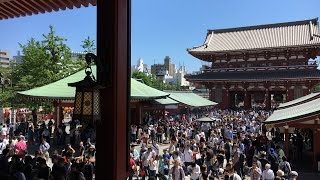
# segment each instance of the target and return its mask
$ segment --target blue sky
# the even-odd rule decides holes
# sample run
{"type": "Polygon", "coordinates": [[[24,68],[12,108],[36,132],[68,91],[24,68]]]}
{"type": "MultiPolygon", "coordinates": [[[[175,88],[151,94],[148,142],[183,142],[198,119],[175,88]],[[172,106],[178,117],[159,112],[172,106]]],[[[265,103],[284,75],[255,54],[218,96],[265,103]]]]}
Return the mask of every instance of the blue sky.
{"type": "MultiPolygon", "coordinates": [[[[170,56],[175,64],[186,64],[188,71],[193,71],[198,70],[203,62],[194,58],[187,53],[186,49],[195,46],[201,45],[206,35],[207,29],[214,29],[273,23],[292,21],[314,18],[320,16],[320,0],[269,0],[265,1],[253,0],[225,0],[221,1],[209,0],[199,0],[195,1],[187,0],[132,0],[132,64],[136,64],[139,57],[143,58],[145,63],[150,65],[154,63],[162,63],[165,56],[170,56]]],[[[67,43],[73,51],[82,51],[80,45],[82,40],[88,36],[95,39],[96,33],[96,11],[95,7],[85,8],[51,13],[0,21],[0,49],[5,49],[10,51],[11,55],[15,55],[19,47],[18,43],[25,43],[32,37],[37,39],[41,39],[43,33],[47,33],[50,25],[54,26],[58,35],[60,35],[68,39],[67,43]]]]}

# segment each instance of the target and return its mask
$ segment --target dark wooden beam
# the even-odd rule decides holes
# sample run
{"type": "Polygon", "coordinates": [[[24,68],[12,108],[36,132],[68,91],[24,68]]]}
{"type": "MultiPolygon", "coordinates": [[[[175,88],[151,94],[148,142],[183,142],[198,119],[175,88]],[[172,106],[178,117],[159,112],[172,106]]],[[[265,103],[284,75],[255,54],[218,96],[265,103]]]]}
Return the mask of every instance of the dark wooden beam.
{"type": "Polygon", "coordinates": [[[65,1],[61,1],[67,8],[72,9],[73,9],[73,3],[69,0],[63,0],[65,1]]]}
{"type": "Polygon", "coordinates": [[[30,11],[34,14],[38,14],[39,12],[35,7],[30,5],[28,1],[27,3],[26,0],[21,0],[20,3],[18,3],[14,1],[12,1],[18,4],[21,4],[24,8],[30,11]]]}
{"type": "Polygon", "coordinates": [[[131,17],[130,6],[130,0],[119,0],[115,1],[103,0],[97,0],[97,55],[106,69],[97,69],[98,73],[97,76],[98,82],[102,83],[106,88],[102,89],[100,92],[101,117],[102,121],[97,126],[97,147],[98,151],[96,156],[96,165],[97,169],[96,174],[96,179],[121,180],[126,178],[129,148],[128,139],[129,126],[130,122],[128,117],[130,90],[130,54],[130,28],[131,26],[130,21],[131,17]],[[111,168],[104,168],[107,162],[111,168]]]}
{"type": "Polygon", "coordinates": [[[84,7],[88,7],[90,3],[88,0],[81,0],[82,4],[84,7]]]}
{"type": "Polygon", "coordinates": [[[59,9],[59,5],[56,4],[55,1],[51,0],[47,0],[46,3],[49,4],[50,8],[51,6],[54,11],[59,11],[60,7],[59,9]]]}
{"type": "Polygon", "coordinates": [[[36,1],[37,4],[48,12],[52,12],[52,7],[50,7],[47,3],[47,1],[37,0],[39,1],[36,1]]]}
{"type": "Polygon", "coordinates": [[[19,6],[15,5],[12,4],[12,1],[10,2],[11,1],[5,3],[5,5],[9,8],[10,8],[11,11],[13,11],[17,12],[23,16],[26,16],[27,14],[29,15],[33,14],[25,10],[21,10],[23,9],[19,6]]]}
{"type": "Polygon", "coordinates": [[[30,6],[34,8],[39,12],[41,13],[45,13],[45,9],[37,4],[34,0],[30,0],[28,1],[24,0],[24,2],[29,4],[30,6]]]}
{"type": "Polygon", "coordinates": [[[4,13],[10,17],[10,18],[19,17],[21,16],[17,13],[12,12],[9,8],[8,10],[8,7],[4,4],[0,4],[0,11],[4,13]]]}
{"type": "Polygon", "coordinates": [[[73,3],[75,7],[80,8],[82,3],[82,0],[71,0],[73,3]]]}
{"type": "Polygon", "coordinates": [[[24,3],[26,2],[22,1],[19,3],[15,1],[10,1],[11,4],[16,7],[24,11],[29,15],[32,15],[34,12],[34,14],[38,14],[37,12],[24,5],[24,3]]]}
{"type": "Polygon", "coordinates": [[[7,14],[1,11],[0,12],[0,19],[6,19],[10,18],[7,14]]]}

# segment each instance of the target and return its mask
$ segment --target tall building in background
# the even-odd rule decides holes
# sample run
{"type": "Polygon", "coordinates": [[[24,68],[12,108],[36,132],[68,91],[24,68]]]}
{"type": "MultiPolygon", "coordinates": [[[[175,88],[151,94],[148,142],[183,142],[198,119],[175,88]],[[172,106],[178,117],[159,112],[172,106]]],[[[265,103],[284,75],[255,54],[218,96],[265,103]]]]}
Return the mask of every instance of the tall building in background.
{"type": "Polygon", "coordinates": [[[131,74],[134,72],[138,71],[139,72],[143,72],[147,74],[148,74],[150,73],[148,67],[148,66],[146,63],[145,65],[142,58],[139,58],[137,62],[137,65],[133,65],[131,68],[131,74]]]}
{"type": "Polygon", "coordinates": [[[9,67],[10,63],[10,59],[9,52],[5,50],[0,50],[0,65],[3,67],[9,67]]]}
{"type": "Polygon", "coordinates": [[[20,51],[17,51],[17,55],[15,56],[13,56],[13,62],[17,64],[21,64],[23,60],[23,56],[22,56],[20,51]]]}
{"type": "Polygon", "coordinates": [[[151,73],[154,75],[159,76],[167,74],[170,76],[174,76],[176,72],[175,64],[171,64],[171,58],[168,56],[167,55],[164,59],[164,64],[157,64],[151,65],[151,73]],[[168,72],[168,73],[165,72],[169,71],[168,72]]]}
{"type": "Polygon", "coordinates": [[[176,72],[175,64],[172,64],[171,62],[171,58],[168,56],[167,55],[164,59],[164,65],[170,76],[174,76],[176,72]]]}

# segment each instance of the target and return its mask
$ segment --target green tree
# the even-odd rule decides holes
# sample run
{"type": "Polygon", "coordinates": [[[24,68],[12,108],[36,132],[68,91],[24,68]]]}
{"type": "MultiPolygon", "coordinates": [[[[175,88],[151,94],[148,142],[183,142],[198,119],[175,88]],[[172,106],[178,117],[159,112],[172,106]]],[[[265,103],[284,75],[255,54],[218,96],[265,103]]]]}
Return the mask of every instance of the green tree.
{"type": "Polygon", "coordinates": [[[180,86],[174,85],[163,83],[163,81],[159,80],[154,76],[150,75],[146,75],[145,73],[137,71],[136,71],[132,73],[132,78],[142,80],[144,84],[145,84],[156,89],[161,90],[181,90],[180,86]]]}
{"type": "Polygon", "coordinates": [[[135,71],[134,73],[133,71],[132,78],[137,79],[139,79],[143,81],[143,83],[149,86],[154,87],[155,83],[155,81],[156,81],[154,77],[146,75],[145,73],[139,71],[135,71]]]}
{"type": "Polygon", "coordinates": [[[80,46],[85,50],[83,51],[87,53],[91,53],[95,52],[96,48],[94,40],[90,39],[90,36],[87,37],[87,38],[82,41],[82,45],[80,46]]]}
{"type": "MultiPolygon", "coordinates": [[[[28,40],[26,44],[19,44],[22,50],[23,56],[22,63],[11,67],[11,79],[12,88],[6,88],[5,92],[0,94],[0,100],[3,103],[8,104],[11,99],[18,101],[19,98],[15,98],[16,91],[21,91],[30,89],[44,85],[56,81],[72,74],[76,72],[85,67],[85,61],[80,60],[71,58],[71,53],[70,49],[66,44],[66,39],[57,35],[54,30],[53,26],[50,25],[48,34],[43,34],[43,39],[39,40],[32,38],[28,40]]],[[[24,102],[15,102],[18,103],[26,103],[24,102]]]]}

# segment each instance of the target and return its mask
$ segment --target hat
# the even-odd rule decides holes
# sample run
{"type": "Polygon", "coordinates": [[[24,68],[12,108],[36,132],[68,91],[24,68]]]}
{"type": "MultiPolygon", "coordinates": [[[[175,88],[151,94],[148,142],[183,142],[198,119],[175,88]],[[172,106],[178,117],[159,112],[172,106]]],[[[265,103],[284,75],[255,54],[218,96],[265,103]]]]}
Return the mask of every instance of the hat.
{"type": "Polygon", "coordinates": [[[265,166],[265,169],[270,169],[271,167],[271,165],[267,163],[265,166]]]}
{"type": "Polygon", "coordinates": [[[279,170],[276,172],[277,176],[283,177],[285,175],[284,171],[280,170],[279,170]]]}
{"type": "Polygon", "coordinates": [[[298,173],[295,171],[291,171],[290,175],[293,176],[298,176],[298,173]]]}
{"type": "Polygon", "coordinates": [[[261,151],[260,154],[262,156],[266,156],[266,152],[265,151],[261,151]]]}
{"type": "Polygon", "coordinates": [[[89,149],[95,149],[95,146],[94,145],[90,145],[89,149]]]}

